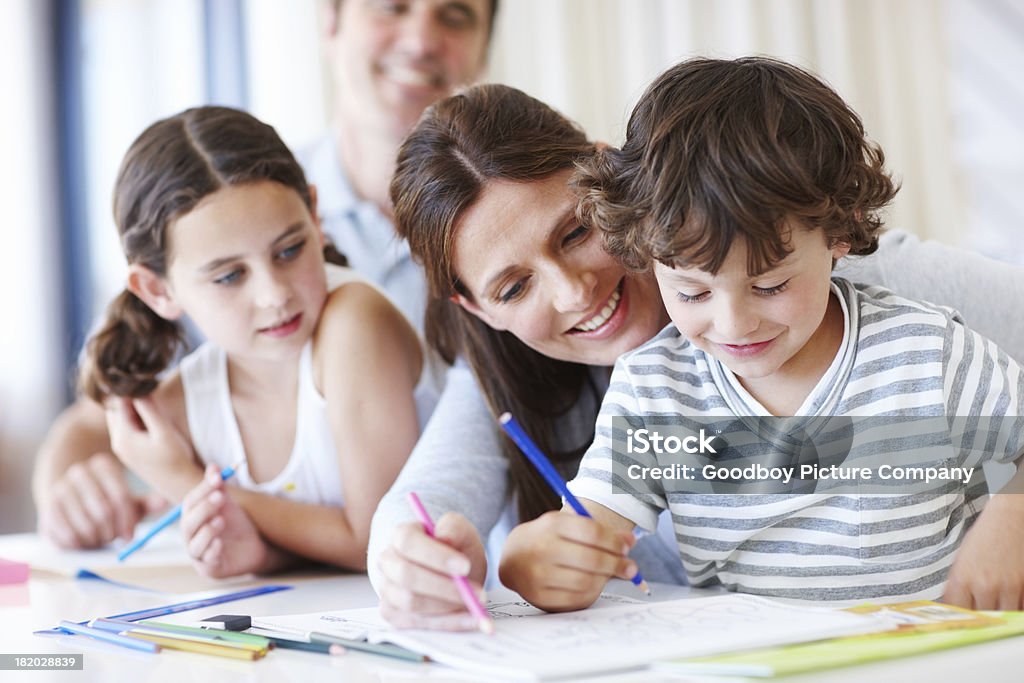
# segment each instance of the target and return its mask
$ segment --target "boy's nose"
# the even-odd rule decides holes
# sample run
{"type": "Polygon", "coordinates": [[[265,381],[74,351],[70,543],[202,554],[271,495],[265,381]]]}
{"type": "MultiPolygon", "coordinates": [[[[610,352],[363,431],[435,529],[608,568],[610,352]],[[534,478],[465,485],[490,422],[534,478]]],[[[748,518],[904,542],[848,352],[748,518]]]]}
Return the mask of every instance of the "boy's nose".
{"type": "Polygon", "coordinates": [[[716,315],[715,326],[720,341],[724,343],[742,343],[756,341],[749,336],[759,328],[760,319],[756,312],[739,302],[727,302],[716,315]]]}
{"type": "Polygon", "coordinates": [[[411,8],[401,24],[399,38],[401,46],[410,54],[417,57],[428,57],[436,55],[442,42],[441,28],[426,8],[418,12],[416,8],[411,8]]]}

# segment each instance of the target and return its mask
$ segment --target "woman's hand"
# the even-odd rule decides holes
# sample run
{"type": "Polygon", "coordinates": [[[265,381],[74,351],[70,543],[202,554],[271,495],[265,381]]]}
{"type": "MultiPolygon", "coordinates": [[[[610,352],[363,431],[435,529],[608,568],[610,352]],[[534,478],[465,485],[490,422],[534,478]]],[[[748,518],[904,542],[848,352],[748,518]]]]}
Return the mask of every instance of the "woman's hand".
{"type": "Polygon", "coordinates": [[[217,467],[209,464],[202,481],[186,495],[182,504],[181,529],[186,542],[186,547],[194,566],[200,574],[213,578],[222,578],[242,574],[265,571],[270,553],[268,546],[246,513],[231,497],[217,467]]]}
{"type": "Polygon", "coordinates": [[[202,470],[196,462],[191,444],[184,434],[163,415],[151,397],[134,399],[113,397],[106,402],[106,416],[112,451],[125,466],[130,469],[151,487],[168,499],[179,500],[202,479],[202,470]]]}
{"type": "Polygon", "coordinates": [[[532,521],[518,525],[509,535],[503,551],[499,572],[502,583],[518,593],[535,606],[553,612],[577,610],[590,606],[598,597],[609,579],[613,577],[631,579],[638,571],[635,562],[626,557],[636,541],[631,533],[606,526],[594,520],[564,510],[549,512],[532,521]]]}
{"type": "Polygon", "coordinates": [[[447,512],[435,522],[435,538],[429,537],[419,523],[405,523],[395,530],[389,547],[380,554],[378,564],[383,580],[380,587],[381,615],[396,627],[459,631],[477,630],[479,621],[467,611],[451,576],[466,576],[483,604],[487,602],[482,587],[487,571],[484,547],[475,528],[463,515],[447,512]]]}

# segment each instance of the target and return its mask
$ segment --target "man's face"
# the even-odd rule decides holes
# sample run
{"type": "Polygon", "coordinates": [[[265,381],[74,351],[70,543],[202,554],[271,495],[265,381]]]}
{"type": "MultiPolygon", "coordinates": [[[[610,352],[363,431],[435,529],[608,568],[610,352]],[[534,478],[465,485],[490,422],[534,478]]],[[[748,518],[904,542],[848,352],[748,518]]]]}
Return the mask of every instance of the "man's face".
{"type": "Polygon", "coordinates": [[[478,78],[484,66],[489,36],[490,0],[342,0],[337,16],[330,22],[327,49],[333,65],[334,80],[343,121],[360,127],[384,129],[396,137],[404,137],[427,106],[478,78]]]}

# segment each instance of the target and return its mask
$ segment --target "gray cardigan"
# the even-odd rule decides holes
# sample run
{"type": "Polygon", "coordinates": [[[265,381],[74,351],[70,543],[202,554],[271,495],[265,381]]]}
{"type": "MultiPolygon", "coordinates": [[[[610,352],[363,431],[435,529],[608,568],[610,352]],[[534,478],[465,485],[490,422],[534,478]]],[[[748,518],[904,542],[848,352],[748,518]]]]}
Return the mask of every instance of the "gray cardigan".
{"type": "MultiPolygon", "coordinates": [[[[448,371],[444,392],[416,447],[392,488],[382,499],[373,518],[368,551],[369,576],[375,587],[380,585],[376,559],[387,546],[394,526],[415,519],[405,500],[407,491],[415,491],[434,518],[450,510],[465,515],[488,542],[489,584],[496,583],[496,567],[504,538],[516,521],[509,494],[508,466],[501,452],[495,419],[490,413],[468,366],[459,362],[448,371]]],[[[882,236],[879,250],[871,256],[847,258],[841,261],[835,272],[855,282],[880,284],[904,296],[950,306],[961,312],[970,327],[992,340],[1016,359],[1024,362],[1024,326],[1015,315],[1024,298],[1024,269],[933,242],[923,242],[906,232],[890,231],[882,236]]],[[[633,553],[646,579],[655,581],[682,582],[683,575],[669,529],[661,528],[667,544],[656,536],[642,539],[633,553]]],[[[568,443],[582,443],[582,435],[593,429],[594,406],[581,406],[560,419],[559,432],[567,435],[568,443]]],[[[594,376],[600,388],[607,386],[607,368],[595,368],[594,376]]]]}

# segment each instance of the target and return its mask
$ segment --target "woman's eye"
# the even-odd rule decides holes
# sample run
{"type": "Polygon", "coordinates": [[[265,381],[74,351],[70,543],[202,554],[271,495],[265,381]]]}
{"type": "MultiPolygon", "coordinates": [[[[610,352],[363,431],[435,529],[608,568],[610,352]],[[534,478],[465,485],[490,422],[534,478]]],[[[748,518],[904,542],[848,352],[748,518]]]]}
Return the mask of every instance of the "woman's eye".
{"type": "Polygon", "coordinates": [[[705,292],[695,295],[689,295],[682,292],[677,292],[677,296],[678,300],[684,303],[699,303],[705,300],[709,296],[709,292],[705,292]]]}
{"type": "Polygon", "coordinates": [[[764,296],[773,296],[778,294],[785,290],[788,286],[789,280],[775,286],[766,288],[758,287],[754,287],[755,291],[764,296]]]}
{"type": "Polygon", "coordinates": [[[581,240],[589,233],[589,228],[581,225],[575,228],[564,237],[563,242],[564,245],[568,245],[581,240]]]}
{"type": "Polygon", "coordinates": [[[519,280],[499,295],[500,302],[507,303],[518,297],[524,289],[525,285],[523,280],[519,280]]]}

